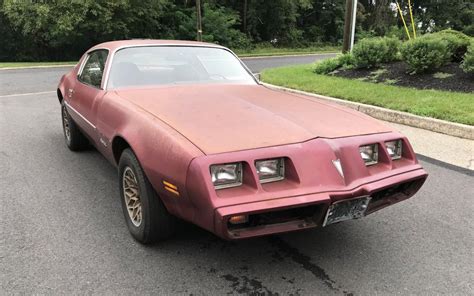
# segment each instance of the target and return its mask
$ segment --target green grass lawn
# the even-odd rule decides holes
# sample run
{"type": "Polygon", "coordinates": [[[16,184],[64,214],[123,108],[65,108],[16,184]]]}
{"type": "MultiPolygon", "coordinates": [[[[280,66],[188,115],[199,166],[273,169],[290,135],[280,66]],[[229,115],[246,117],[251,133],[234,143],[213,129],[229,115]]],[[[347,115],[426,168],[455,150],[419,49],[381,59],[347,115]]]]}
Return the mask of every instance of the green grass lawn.
{"type": "Polygon", "coordinates": [[[341,51],[341,47],[331,46],[322,46],[318,47],[314,47],[294,48],[286,48],[264,47],[258,47],[254,49],[250,50],[235,50],[235,53],[241,57],[247,57],[270,56],[293,55],[303,54],[326,53],[335,53],[341,51]]]}
{"type": "Polygon", "coordinates": [[[0,69],[3,68],[15,68],[24,67],[43,66],[66,65],[74,65],[78,62],[70,61],[66,61],[68,62],[0,62],[0,69]]]}
{"type": "Polygon", "coordinates": [[[417,115],[430,117],[470,125],[474,125],[474,94],[432,90],[421,90],[382,84],[378,84],[343,78],[323,75],[317,75],[312,72],[314,65],[300,65],[294,66],[263,70],[262,75],[262,80],[268,83],[333,97],[411,113],[417,115]]]}

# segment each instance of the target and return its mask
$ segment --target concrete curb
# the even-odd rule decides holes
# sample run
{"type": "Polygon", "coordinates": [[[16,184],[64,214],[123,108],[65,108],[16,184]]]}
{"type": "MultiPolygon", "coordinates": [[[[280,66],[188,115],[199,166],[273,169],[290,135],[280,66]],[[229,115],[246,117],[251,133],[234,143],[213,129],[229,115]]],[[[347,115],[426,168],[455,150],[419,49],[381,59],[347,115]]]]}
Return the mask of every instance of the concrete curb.
{"type": "Polygon", "coordinates": [[[420,116],[370,105],[354,102],[344,100],[293,89],[274,85],[262,82],[262,84],[270,88],[307,96],[326,101],[339,104],[357,110],[375,118],[387,121],[401,124],[423,129],[471,140],[474,140],[474,126],[450,122],[433,118],[420,116]]]}
{"type": "Polygon", "coordinates": [[[69,67],[73,67],[76,65],[74,64],[64,64],[60,65],[54,65],[32,66],[16,67],[12,67],[0,68],[0,71],[7,70],[16,70],[29,69],[48,68],[54,68],[69,67]]]}
{"type": "Polygon", "coordinates": [[[258,59],[271,58],[290,57],[294,57],[311,56],[330,55],[336,55],[341,53],[339,52],[327,52],[325,53],[310,53],[294,54],[290,54],[272,55],[252,56],[245,56],[247,55],[237,56],[241,59],[258,59]]]}

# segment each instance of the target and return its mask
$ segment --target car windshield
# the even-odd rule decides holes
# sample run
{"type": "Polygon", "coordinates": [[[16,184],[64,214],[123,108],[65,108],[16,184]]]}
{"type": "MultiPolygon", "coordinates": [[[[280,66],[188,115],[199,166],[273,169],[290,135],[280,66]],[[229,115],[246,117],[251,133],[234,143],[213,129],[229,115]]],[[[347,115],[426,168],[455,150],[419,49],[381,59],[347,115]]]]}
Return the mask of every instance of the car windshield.
{"type": "Polygon", "coordinates": [[[197,84],[222,83],[255,84],[255,80],[246,70],[238,59],[228,51],[224,49],[208,47],[176,46],[147,46],[143,47],[134,47],[122,49],[116,52],[111,66],[108,85],[109,89],[133,86],[167,85],[171,84],[197,84]]]}

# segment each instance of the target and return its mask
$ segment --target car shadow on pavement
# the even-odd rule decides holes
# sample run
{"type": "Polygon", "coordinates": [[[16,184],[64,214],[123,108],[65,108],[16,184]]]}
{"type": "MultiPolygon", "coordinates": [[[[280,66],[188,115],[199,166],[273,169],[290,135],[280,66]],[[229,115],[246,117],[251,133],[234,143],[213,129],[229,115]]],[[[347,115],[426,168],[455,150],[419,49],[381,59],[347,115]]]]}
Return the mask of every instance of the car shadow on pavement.
{"type": "MultiPolygon", "coordinates": [[[[144,246],[135,241],[129,234],[123,219],[117,184],[116,168],[94,149],[67,155],[67,159],[75,169],[67,172],[70,178],[75,180],[73,190],[77,190],[87,184],[95,189],[89,191],[77,201],[79,212],[93,201],[96,215],[90,215],[87,225],[102,225],[102,229],[96,230],[111,253],[119,256],[125,250],[133,252],[135,257],[122,263],[123,271],[147,268],[154,270],[159,266],[163,267],[163,260],[171,260],[173,266],[180,266],[189,275],[184,286],[199,287],[199,283],[212,278],[216,279],[217,288],[201,288],[197,291],[192,289],[186,291],[207,294],[217,289],[231,293],[253,294],[258,293],[268,295],[310,293],[302,288],[309,285],[327,294],[342,294],[349,295],[353,293],[331,275],[336,265],[355,266],[368,259],[361,251],[367,248],[367,241],[361,238],[359,233],[371,233],[370,224],[363,221],[352,221],[323,228],[237,241],[226,241],[199,227],[183,221],[179,221],[176,234],[168,240],[151,245],[144,246]]],[[[376,258],[371,258],[373,264],[377,264],[376,258]]],[[[350,267],[347,273],[355,272],[350,267]]]]}
{"type": "Polygon", "coordinates": [[[278,277],[284,284],[287,294],[298,294],[299,281],[295,275],[302,272],[307,274],[307,278],[312,281],[315,285],[329,293],[349,295],[354,294],[332,278],[326,270],[317,263],[309,254],[316,253],[320,257],[325,258],[325,262],[331,262],[331,258],[334,258],[347,251],[347,245],[357,246],[358,242],[351,241],[351,235],[346,237],[345,231],[340,232],[337,225],[331,226],[331,230],[323,229],[305,230],[281,235],[277,235],[233,241],[226,241],[205,230],[184,221],[180,221],[175,235],[167,241],[147,247],[158,254],[165,249],[180,249],[184,245],[193,247],[187,248],[190,253],[180,255],[194,258],[198,257],[210,260],[212,264],[205,262],[197,265],[201,271],[225,279],[231,289],[230,293],[235,293],[272,295],[281,292],[280,288],[276,290],[269,286],[265,286],[264,282],[270,278],[278,277]],[[300,251],[301,246],[305,246],[305,251],[310,250],[308,254],[300,251]]]}

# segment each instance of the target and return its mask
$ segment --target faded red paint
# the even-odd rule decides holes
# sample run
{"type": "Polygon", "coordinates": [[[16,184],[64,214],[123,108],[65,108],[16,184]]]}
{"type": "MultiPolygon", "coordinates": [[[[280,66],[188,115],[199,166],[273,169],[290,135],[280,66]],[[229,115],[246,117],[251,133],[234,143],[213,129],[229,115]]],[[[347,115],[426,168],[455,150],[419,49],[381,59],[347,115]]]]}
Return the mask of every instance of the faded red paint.
{"type": "MultiPolygon", "coordinates": [[[[125,139],[136,154],[147,176],[171,213],[196,224],[224,238],[235,239],[320,226],[330,203],[337,200],[372,194],[404,182],[412,182],[413,186],[405,190],[405,194],[394,194],[368,207],[371,212],[412,196],[428,176],[417,161],[409,142],[405,137],[372,118],[352,110],[306,97],[268,89],[261,85],[188,85],[133,88],[110,91],[87,86],[77,80],[77,73],[81,62],[61,79],[58,89],[66,102],[71,116],[105,157],[116,165],[112,147],[118,137],[125,139]],[[283,223],[229,231],[226,223],[231,215],[261,213],[309,205],[320,205],[312,223],[304,223],[298,219],[283,223]],[[208,171],[210,164],[244,161],[244,185],[215,191],[208,171]],[[366,168],[359,154],[358,147],[365,144],[378,143],[383,147],[384,141],[403,139],[403,158],[392,162],[384,149],[380,149],[380,163],[366,168]],[[260,185],[254,165],[254,160],[286,156],[288,166],[285,180],[260,185]],[[179,198],[162,188],[163,179],[176,184],[180,193],[179,198]],[[344,179],[338,172],[332,162],[339,158],[344,169],[344,179]],[[69,88],[75,92],[68,97],[69,88]]],[[[179,41],[134,40],[109,42],[90,49],[109,48],[109,59],[106,64],[107,69],[114,51],[122,46],[171,44],[175,45],[216,46],[203,43],[179,41]]]]}

